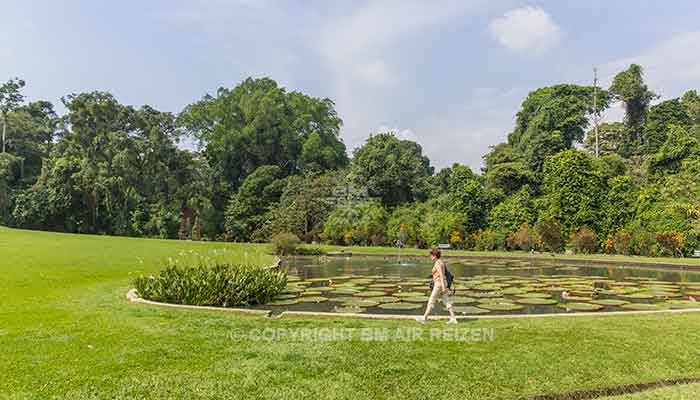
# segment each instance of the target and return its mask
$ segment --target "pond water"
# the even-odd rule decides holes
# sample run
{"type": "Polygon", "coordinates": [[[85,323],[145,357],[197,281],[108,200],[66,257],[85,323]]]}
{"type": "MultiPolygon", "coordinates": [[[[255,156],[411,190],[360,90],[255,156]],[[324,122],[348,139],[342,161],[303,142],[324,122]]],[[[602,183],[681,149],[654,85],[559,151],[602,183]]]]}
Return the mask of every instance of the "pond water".
{"type": "MultiPolygon", "coordinates": [[[[455,293],[450,296],[458,315],[482,315],[566,313],[600,311],[626,311],[700,307],[700,273],[696,272],[613,266],[577,266],[548,261],[496,261],[446,260],[446,264],[455,277],[455,293]]],[[[284,264],[289,276],[289,283],[285,291],[270,303],[253,308],[269,309],[276,313],[289,310],[346,313],[397,314],[423,314],[430,292],[429,288],[432,264],[427,257],[413,260],[404,258],[400,264],[394,257],[348,258],[289,258],[284,264]]],[[[435,308],[434,315],[448,315],[447,311],[440,302],[435,308]]]]}

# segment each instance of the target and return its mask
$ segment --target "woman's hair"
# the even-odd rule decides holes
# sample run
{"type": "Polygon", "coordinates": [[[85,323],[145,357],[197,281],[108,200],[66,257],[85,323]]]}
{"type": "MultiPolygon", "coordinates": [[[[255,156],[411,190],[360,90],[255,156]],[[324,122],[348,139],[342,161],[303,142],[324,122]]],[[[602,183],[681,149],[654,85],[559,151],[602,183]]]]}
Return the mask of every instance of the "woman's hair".
{"type": "Polygon", "coordinates": [[[436,248],[432,248],[430,251],[430,255],[434,256],[439,259],[441,258],[441,252],[440,250],[436,248]]]}

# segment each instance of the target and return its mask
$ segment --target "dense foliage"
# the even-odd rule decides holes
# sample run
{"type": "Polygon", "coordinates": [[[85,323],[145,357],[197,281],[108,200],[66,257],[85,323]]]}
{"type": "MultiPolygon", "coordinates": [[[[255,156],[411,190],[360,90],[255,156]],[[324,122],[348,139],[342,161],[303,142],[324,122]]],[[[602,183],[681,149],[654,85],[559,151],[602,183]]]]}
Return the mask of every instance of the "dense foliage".
{"type": "Polygon", "coordinates": [[[457,163],[436,172],[419,144],[387,132],[375,132],[348,157],[340,135],[342,123],[332,101],[285,90],[270,79],[247,79],[234,88],[223,88],[189,105],[178,116],[146,106],[138,108],[121,104],[107,92],[71,94],[63,99],[66,113],[59,116],[48,101],[23,102],[23,80],[12,79],[0,87],[0,107],[7,151],[0,155],[0,217],[4,224],[40,229],[170,238],[268,242],[273,236],[286,242],[325,242],[344,245],[399,245],[424,247],[446,242],[457,248],[594,252],[654,255],[687,256],[700,247],[700,98],[694,89],[677,98],[656,102],[657,96],[646,84],[641,66],[633,65],[616,75],[608,90],[566,83],[537,89],[525,97],[507,141],[490,147],[481,172],[457,163]],[[602,123],[596,131],[588,122],[615,102],[621,102],[626,112],[623,121],[602,123]],[[195,139],[199,145],[197,152],[185,150],[178,143],[183,136],[195,139]],[[595,110],[591,99],[595,91],[597,98],[595,110]]]}
{"type": "Polygon", "coordinates": [[[267,303],[285,288],[287,281],[286,274],[272,269],[267,269],[255,266],[224,264],[218,264],[211,266],[183,267],[175,265],[169,267],[161,271],[155,276],[144,276],[134,279],[134,285],[140,297],[149,300],[168,303],[207,306],[233,307],[267,303]]]}

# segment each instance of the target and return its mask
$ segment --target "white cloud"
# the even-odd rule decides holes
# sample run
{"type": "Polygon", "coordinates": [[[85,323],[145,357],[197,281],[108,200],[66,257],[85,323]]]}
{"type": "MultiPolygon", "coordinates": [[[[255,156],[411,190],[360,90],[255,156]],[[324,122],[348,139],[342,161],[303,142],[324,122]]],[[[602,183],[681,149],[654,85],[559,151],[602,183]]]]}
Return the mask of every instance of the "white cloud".
{"type": "Polygon", "coordinates": [[[407,46],[412,37],[461,15],[480,0],[461,1],[455,0],[424,1],[419,0],[380,0],[365,2],[362,6],[353,8],[349,14],[326,18],[318,33],[310,36],[309,45],[320,57],[329,74],[332,97],[344,121],[343,136],[349,149],[362,144],[369,134],[385,121],[387,109],[391,108],[391,94],[401,81],[401,63],[405,63],[407,59],[398,57],[399,48],[407,46]]]}
{"type": "Polygon", "coordinates": [[[638,55],[623,58],[606,63],[602,66],[601,71],[605,76],[607,83],[611,83],[613,76],[633,63],[642,66],[645,74],[645,80],[651,89],[666,98],[681,96],[684,90],[700,88],[700,44],[700,31],[693,31],[678,34],[671,37],[654,45],[638,55]]]}
{"type": "Polygon", "coordinates": [[[511,50],[519,52],[530,52],[541,53],[554,47],[560,42],[562,33],[559,27],[541,7],[533,7],[529,6],[514,9],[507,12],[501,17],[492,20],[488,27],[489,31],[502,45],[511,50]]]}

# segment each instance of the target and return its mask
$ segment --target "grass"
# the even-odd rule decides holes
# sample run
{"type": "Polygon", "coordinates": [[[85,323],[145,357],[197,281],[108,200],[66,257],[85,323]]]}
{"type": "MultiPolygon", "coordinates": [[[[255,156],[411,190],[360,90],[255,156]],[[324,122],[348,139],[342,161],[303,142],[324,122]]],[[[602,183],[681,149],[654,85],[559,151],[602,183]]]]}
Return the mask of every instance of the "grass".
{"type": "MultiPolygon", "coordinates": [[[[686,265],[700,266],[700,258],[645,257],[641,256],[632,256],[601,254],[559,254],[554,257],[549,253],[536,253],[532,254],[520,251],[474,251],[449,249],[443,251],[443,255],[456,256],[506,257],[546,259],[556,259],[591,260],[604,261],[613,263],[618,262],[628,262],[644,264],[663,264],[686,265]]],[[[348,246],[326,245],[309,245],[308,247],[318,247],[328,252],[350,252],[368,254],[373,254],[393,256],[397,256],[397,249],[392,247],[370,246],[348,246]]],[[[426,256],[428,251],[427,249],[405,248],[401,250],[401,255],[417,255],[426,256]]]]}
{"type": "Polygon", "coordinates": [[[599,400],[656,400],[660,399],[669,400],[694,400],[700,398],[700,384],[689,384],[641,392],[633,394],[619,396],[605,397],[599,400]]]}
{"type": "MultiPolygon", "coordinates": [[[[288,399],[506,399],[700,375],[700,330],[700,313],[561,318],[487,320],[462,323],[459,328],[493,329],[494,340],[467,343],[423,338],[417,341],[365,341],[358,335],[351,340],[315,341],[308,338],[265,341],[252,334],[267,328],[339,328],[388,330],[417,328],[411,321],[377,321],[327,318],[286,318],[275,320],[223,312],[173,309],[126,303],[125,296],[133,276],[158,270],[166,258],[215,251],[262,265],[271,261],[264,245],[203,243],[58,234],[0,228],[0,398],[13,399],[174,399],[254,399],[265,398],[288,399]]],[[[446,327],[443,323],[433,322],[424,329],[446,327]]]]}

